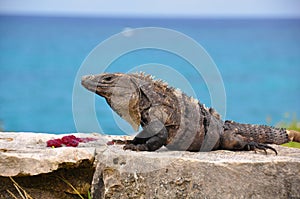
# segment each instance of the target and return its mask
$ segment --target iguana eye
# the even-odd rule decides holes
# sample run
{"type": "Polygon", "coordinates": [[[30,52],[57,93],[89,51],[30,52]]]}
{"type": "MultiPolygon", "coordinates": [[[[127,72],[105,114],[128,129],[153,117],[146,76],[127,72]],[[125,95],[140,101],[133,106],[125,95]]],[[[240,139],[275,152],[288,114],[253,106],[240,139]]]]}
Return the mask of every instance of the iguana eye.
{"type": "Polygon", "coordinates": [[[112,78],[110,75],[109,77],[105,77],[104,80],[106,81],[110,81],[112,78]]]}
{"type": "Polygon", "coordinates": [[[108,82],[109,82],[114,78],[111,76],[107,76],[103,78],[103,81],[108,82]]]}

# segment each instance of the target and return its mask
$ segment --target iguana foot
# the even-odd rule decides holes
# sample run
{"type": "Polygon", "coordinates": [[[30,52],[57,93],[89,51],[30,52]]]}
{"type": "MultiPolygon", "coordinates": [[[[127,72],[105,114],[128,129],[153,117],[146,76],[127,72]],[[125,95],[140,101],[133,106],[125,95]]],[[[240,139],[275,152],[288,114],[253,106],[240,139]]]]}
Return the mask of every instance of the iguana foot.
{"type": "Polygon", "coordinates": [[[275,148],[274,150],[274,148],[267,145],[268,144],[263,144],[255,142],[251,141],[253,142],[249,142],[247,145],[246,143],[245,150],[251,151],[249,150],[253,150],[256,151],[257,149],[262,150],[264,151],[267,156],[267,149],[269,149],[275,152],[276,156],[278,154],[276,150],[275,148]]]}
{"type": "Polygon", "coordinates": [[[113,140],[108,142],[107,145],[115,145],[113,144],[120,145],[126,145],[122,148],[125,150],[140,151],[147,151],[149,150],[146,144],[132,144],[135,143],[133,140],[127,140],[113,139],[113,140]]]}
{"type": "Polygon", "coordinates": [[[146,146],[148,145],[142,144],[135,145],[133,144],[127,144],[122,148],[125,150],[140,151],[149,151],[148,147],[146,146]]]}
{"type": "Polygon", "coordinates": [[[126,140],[114,139],[110,142],[114,142],[112,143],[119,145],[131,144],[132,142],[132,140],[126,140]]]}

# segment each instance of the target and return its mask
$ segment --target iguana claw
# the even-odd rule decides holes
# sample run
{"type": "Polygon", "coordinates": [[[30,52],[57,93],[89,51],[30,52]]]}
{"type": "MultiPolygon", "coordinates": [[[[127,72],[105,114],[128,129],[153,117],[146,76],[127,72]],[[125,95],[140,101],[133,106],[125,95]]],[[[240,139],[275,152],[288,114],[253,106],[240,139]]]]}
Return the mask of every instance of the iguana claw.
{"type": "Polygon", "coordinates": [[[275,148],[268,146],[270,145],[255,142],[251,141],[253,142],[249,142],[245,147],[245,149],[249,151],[252,150],[256,151],[256,149],[263,150],[267,155],[267,149],[269,149],[275,152],[276,156],[278,154],[276,150],[277,149],[273,149],[275,148]]]}

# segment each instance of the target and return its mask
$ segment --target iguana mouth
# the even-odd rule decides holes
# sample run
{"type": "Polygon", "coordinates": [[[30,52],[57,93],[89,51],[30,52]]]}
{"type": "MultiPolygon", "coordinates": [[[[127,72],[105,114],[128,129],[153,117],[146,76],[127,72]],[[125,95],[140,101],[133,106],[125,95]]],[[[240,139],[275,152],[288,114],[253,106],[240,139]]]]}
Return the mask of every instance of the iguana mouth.
{"type": "Polygon", "coordinates": [[[94,92],[94,90],[95,92],[98,85],[98,82],[94,81],[94,77],[96,76],[92,75],[85,75],[87,76],[83,76],[81,80],[81,84],[87,89],[94,92]]]}
{"type": "Polygon", "coordinates": [[[106,76],[104,75],[100,76],[90,75],[84,75],[81,80],[81,84],[87,89],[91,91],[101,95],[102,94],[106,93],[107,88],[109,88],[113,87],[113,83],[111,82],[111,78],[104,77],[106,76]],[[110,81],[107,81],[108,80],[110,81]]]}

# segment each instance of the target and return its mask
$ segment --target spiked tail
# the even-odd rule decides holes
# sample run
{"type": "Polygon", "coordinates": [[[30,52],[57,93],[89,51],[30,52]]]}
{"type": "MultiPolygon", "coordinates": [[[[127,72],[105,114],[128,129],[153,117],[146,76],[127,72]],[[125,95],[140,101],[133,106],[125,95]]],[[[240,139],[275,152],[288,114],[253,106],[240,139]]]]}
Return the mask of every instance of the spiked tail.
{"type": "Polygon", "coordinates": [[[224,128],[224,130],[235,130],[239,135],[243,136],[246,140],[264,144],[281,144],[286,143],[292,140],[296,141],[295,140],[295,135],[297,135],[297,137],[298,141],[300,137],[300,133],[292,131],[287,131],[286,129],[280,128],[276,128],[268,126],[262,125],[241,124],[236,122],[230,121],[225,121],[224,128]]]}
{"type": "Polygon", "coordinates": [[[300,132],[299,132],[292,130],[286,130],[287,132],[289,141],[299,142],[300,144],[300,132]]]}

